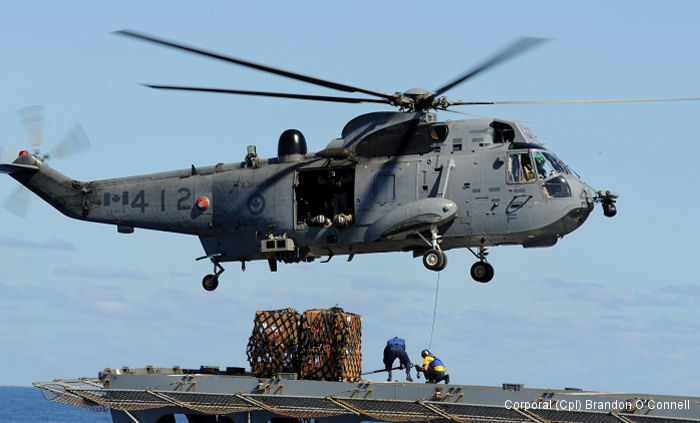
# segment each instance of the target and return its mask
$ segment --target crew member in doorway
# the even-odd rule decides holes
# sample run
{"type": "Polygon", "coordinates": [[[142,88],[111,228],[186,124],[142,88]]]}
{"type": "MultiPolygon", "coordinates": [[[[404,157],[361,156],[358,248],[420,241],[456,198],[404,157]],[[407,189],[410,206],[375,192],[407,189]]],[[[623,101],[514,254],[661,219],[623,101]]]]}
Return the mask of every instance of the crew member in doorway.
{"type": "Polygon", "coordinates": [[[438,358],[427,349],[424,349],[421,353],[423,360],[423,365],[422,366],[415,365],[417,372],[423,372],[426,379],[426,383],[431,383],[435,384],[443,381],[448,385],[450,381],[449,374],[446,373],[446,369],[440,359],[438,358]]]}
{"type": "Polygon", "coordinates": [[[404,340],[397,337],[388,340],[383,355],[383,360],[385,367],[385,369],[388,373],[387,381],[392,381],[392,370],[393,362],[398,358],[402,368],[406,370],[406,381],[412,382],[413,380],[410,374],[411,364],[410,360],[407,354],[404,340]]]}

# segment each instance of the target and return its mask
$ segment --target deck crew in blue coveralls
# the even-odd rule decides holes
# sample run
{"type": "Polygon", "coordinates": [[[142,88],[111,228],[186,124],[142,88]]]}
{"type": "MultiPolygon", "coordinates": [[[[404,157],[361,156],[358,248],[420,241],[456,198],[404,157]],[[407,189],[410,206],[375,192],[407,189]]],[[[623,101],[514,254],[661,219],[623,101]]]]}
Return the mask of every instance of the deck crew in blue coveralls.
{"type": "Polygon", "coordinates": [[[449,374],[446,373],[446,369],[440,359],[438,358],[427,349],[425,349],[420,353],[424,360],[422,366],[415,365],[417,372],[424,372],[426,380],[426,383],[431,383],[435,384],[443,381],[448,385],[450,381],[449,374]]]}
{"type": "Polygon", "coordinates": [[[406,381],[412,382],[413,380],[410,374],[411,364],[407,354],[404,340],[397,337],[388,340],[383,355],[383,360],[385,367],[385,369],[388,373],[387,381],[392,381],[392,369],[393,363],[397,357],[398,358],[402,367],[406,370],[406,381]]]}

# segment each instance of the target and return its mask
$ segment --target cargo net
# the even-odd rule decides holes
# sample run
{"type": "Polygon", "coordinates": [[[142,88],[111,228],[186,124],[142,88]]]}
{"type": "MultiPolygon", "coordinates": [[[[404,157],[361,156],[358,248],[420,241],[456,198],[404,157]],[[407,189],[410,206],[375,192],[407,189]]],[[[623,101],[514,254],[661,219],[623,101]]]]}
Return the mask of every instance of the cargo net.
{"type": "Polygon", "coordinates": [[[584,423],[621,423],[620,419],[609,413],[605,414],[598,412],[572,411],[542,409],[540,410],[529,410],[529,412],[546,421],[553,421],[565,423],[569,422],[584,423]]]}
{"type": "Polygon", "coordinates": [[[338,397],[334,395],[316,396],[293,396],[234,393],[207,393],[163,391],[153,389],[137,390],[118,390],[101,388],[100,382],[95,380],[75,380],[33,384],[42,390],[47,399],[64,404],[91,411],[105,411],[111,409],[125,411],[135,411],[168,407],[178,407],[177,413],[186,413],[190,410],[209,415],[224,415],[247,412],[256,413],[263,412],[266,421],[271,416],[298,419],[318,419],[339,416],[356,416],[358,421],[408,422],[444,420],[460,423],[612,423],[697,423],[697,420],[665,417],[659,416],[653,417],[634,415],[617,416],[613,413],[541,410],[536,412],[511,409],[499,406],[443,402],[430,399],[405,400],[338,397]]]}
{"type": "Polygon", "coordinates": [[[246,401],[244,397],[238,395],[188,392],[173,392],[151,391],[150,394],[158,397],[170,403],[170,405],[177,405],[186,409],[198,411],[204,414],[224,415],[227,414],[248,412],[260,410],[258,407],[246,401]]]}
{"type": "Polygon", "coordinates": [[[253,331],[249,340],[246,353],[253,374],[257,377],[271,377],[279,373],[296,373],[302,379],[353,382],[360,380],[361,370],[361,316],[344,312],[343,308],[335,307],[330,309],[306,310],[303,315],[291,308],[279,310],[256,312],[253,331]]]}
{"type": "Polygon", "coordinates": [[[490,406],[468,405],[450,403],[430,402],[428,405],[433,407],[436,411],[450,416],[452,420],[461,423],[532,423],[532,419],[514,410],[499,406],[490,406]]]}
{"type": "Polygon", "coordinates": [[[308,310],[304,312],[301,334],[301,341],[299,346],[300,364],[299,374],[302,379],[353,382],[360,380],[361,372],[361,316],[344,312],[342,308],[335,307],[327,310],[308,310]]]}
{"type": "Polygon", "coordinates": [[[296,310],[290,308],[286,309],[256,312],[253,331],[248,343],[246,353],[253,374],[257,377],[271,377],[278,373],[298,373],[299,363],[297,352],[297,346],[299,339],[299,329],[301,321],[301,316],[296,310]]]}
{"type": "MultiPolygon", "coordinates": [[[[684,422],[684,420],[667,418],[663,417],[658,417],[643,415],[637,415],[626,413],[619,413],[627,422],[640,423],[667,423],[684,422]]],[[[685,420],[686,422],[697,423],[699,420],[690,421],[692,420],[685,420]]]]}
{"type": "Polygon", "coordinates": [[[88,386],[82,381],[66,381],[64,382],[40,383],[33,383],[34,386],[41,389],[42,393],[47,400],[71,406],[88,411],[95,412],[106,412],[107,408],[84,397],[78,394],[71,392],[72,389],[84,389],[88,386]]]}
{"type": "Polygon", "coordinates": [[[348,409],[341,406],[331,401],[327,398],[315,397],[289,397],[262,395],[246,395],[245,398],[252,403],[257,404],[262,408],[274,414],[290,418],[303,419],[315,419],[332,417],[348,414],[348,409]]]}
{"type": "Polygon", "coordinates": [[[343,404],[365,416],[368,416],[376,421],[397,422],[415,422],[420,421],[427,422],[442,417],[434,412],[423,404],[415,401],[385,400],[337,398],[338,402],[343,404]]]}

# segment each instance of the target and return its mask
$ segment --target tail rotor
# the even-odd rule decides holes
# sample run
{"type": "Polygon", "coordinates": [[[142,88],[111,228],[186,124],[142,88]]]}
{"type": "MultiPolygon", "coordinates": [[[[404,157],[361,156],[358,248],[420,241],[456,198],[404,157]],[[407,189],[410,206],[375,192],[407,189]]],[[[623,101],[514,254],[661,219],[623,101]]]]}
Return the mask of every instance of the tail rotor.
{"type": "Polygon", "coordinates": [[[89,150],[90,146],[89,140],[81,125],[76,122],[61,140],[45,157],[46,159],[50,158],[57,159],[65,158],[75,154],[89,150]]]}
{"type": "Polygon", "coordinates": [[[4,208],[19,217],[26,217],[29,207],[31,196],[32,194],[30,190],[25,187],[20,185],[15,189],[13,193],[8,196],[3,203],[4,208]]]}
{"type": "Polygon", "coordinates": [[[29,138],[33,153],[39,155],[41,147],[43,143],[43,137],[44,117],[43,106],[37,105],[22,108],[17,111],[18,116],[29,138]]]}
{"type": "MultiPolygon", "coordinates": [[[[37,105],[25,107],[17,111],[18,117],[28,136],[33,154],[43,161],[50,159],[62,159],[90,149],[90,142],[84,130],[78,123],[74,124],[54,148],[47,153],[42,155],[42,147],[44,139],[44,111],[42,106],[37,105]]],[[[28,211],[31,193],[26,187],[20,186],[3,202],[3,206],[15,215],[22,217],[26,216],[28,211]]],[[[0,163],[10,163],[18,157],[19,151],[0,145],[0,163]]]]}

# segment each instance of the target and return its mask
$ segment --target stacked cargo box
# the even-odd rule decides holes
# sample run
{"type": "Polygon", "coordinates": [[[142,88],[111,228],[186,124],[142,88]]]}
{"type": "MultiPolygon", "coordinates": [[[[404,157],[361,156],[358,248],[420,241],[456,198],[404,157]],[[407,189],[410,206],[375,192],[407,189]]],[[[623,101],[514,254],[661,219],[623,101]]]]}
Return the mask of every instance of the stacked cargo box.
{"type": "Polygon", "coordinates": [[[326,310],[308,310],[304,312],[304,318],[302,323],[300,351],[300,378],[305,379],[343,381],[359,381],[361,373],[361,315],[344,312],[342,308],[336,307],[326,310]]]}
{"type": "Polygon", "coordinates": [[[299,335],[301,316],[296,310],[289,308],[280,310],[264,311],[256,311],[253,331],[248,344],[246,353],[253,373],[256,377],[271,377],[278,373],[298,373],[298,363],[297,346],[299,342],[299,335]]]}
{"type": "Polygon", "coordinates": [[[253,332],[248,342],[247,355],[253,374],[257,377],[271,377],[278,373],[297,373],[301,379],[340,381],[359,381],[361,373],[361,315],[344,312],[342,308],[337,307],[328,309],[307,310],[301,315],[292,309],[256,312],[253,332]]]}

